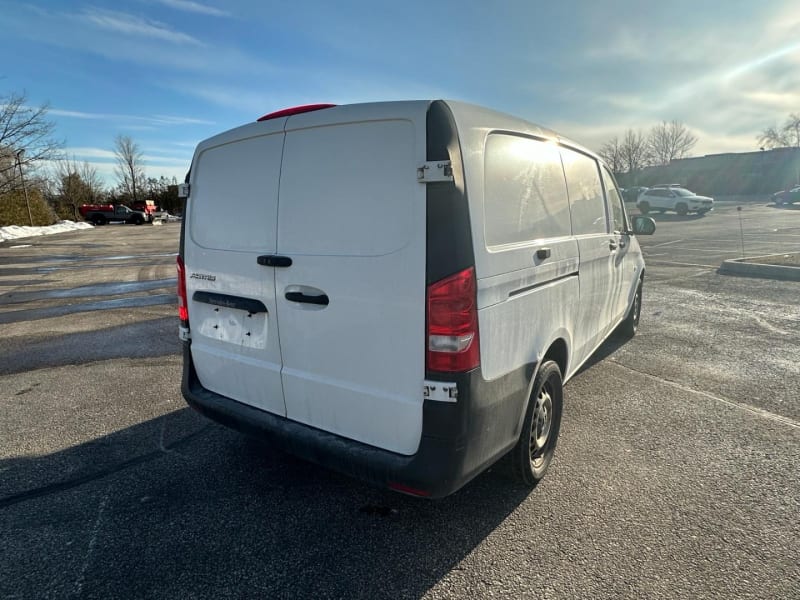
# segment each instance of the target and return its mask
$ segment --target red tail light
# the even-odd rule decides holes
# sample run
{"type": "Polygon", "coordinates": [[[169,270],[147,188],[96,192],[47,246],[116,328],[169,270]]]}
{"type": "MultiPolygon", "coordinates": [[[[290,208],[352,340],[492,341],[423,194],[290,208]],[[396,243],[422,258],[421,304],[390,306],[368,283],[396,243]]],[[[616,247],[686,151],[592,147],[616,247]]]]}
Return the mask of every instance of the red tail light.
{"type": "Polygon", "coordinates": [[[177,285],[178,307],[179,317],[183,326],[188,327],[188,304],[185,271],[185,266],[182,257],[178,255],[177,260],[177,285]]]}
{"type": "Polygon", "coordinates": [[[480,365],[476,290],[475,268],[471,267],[428,286],[427,295],[427,342],[426,365],[428,370],[433,371],[458,372],[470,370],[480,365]]]}
{"type": "Polygon", "coordinates": [[[293,107],[280,110],[266,114],[256,120],[259,122],[265,121],[267,120],[315,111],[336,106],[335,104],[323,103],[312,104],[293,107]]]}

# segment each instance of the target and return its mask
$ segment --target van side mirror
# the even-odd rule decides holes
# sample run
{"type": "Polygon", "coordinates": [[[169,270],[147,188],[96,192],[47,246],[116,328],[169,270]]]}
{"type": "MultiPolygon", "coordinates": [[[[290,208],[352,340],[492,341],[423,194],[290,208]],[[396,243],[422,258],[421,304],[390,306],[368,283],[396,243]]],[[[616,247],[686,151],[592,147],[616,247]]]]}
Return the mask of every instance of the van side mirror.
{"type": "Polygon", "coordinates": [[[633,233],[637,235],[652,235],[656,229],[656,224],[653,218],[642,216],[635,216],[633,219],[633,233]]]}

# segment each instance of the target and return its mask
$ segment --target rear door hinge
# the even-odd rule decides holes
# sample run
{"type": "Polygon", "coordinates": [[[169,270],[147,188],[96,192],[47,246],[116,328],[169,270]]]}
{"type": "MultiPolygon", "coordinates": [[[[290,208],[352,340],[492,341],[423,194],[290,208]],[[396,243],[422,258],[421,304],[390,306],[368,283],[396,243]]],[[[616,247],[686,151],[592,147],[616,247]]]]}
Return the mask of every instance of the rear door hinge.
{"type": "Polygon", "coordinates": [[[417,169],[417,178],[420,183],[454,181],[452,166],[450,161],[430,161],[425,163],[417,169]]]}
{"type": "Polygon", "coordinates": [[[178,184],[178,198],[188,198],[190,193],[190,184],[186,183],[178,184]]]}

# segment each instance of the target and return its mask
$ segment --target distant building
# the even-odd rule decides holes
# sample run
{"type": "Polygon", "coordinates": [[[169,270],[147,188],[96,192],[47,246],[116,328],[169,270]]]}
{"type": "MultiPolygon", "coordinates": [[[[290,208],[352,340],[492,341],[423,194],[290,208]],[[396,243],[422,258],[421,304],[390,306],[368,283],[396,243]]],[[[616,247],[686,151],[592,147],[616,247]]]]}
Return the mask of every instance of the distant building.
{"type": "Polygon", "coordinates": [[[729,153],[674,160],[665,166],[647,167],[632,177],[627,174],[620,175],[620,184],[624,186],[680,183],[695,192],[712,196],[766,194],[785,189],[800,183],[800,148],[778,148],[778,149],[741,153],[729,153]]]}

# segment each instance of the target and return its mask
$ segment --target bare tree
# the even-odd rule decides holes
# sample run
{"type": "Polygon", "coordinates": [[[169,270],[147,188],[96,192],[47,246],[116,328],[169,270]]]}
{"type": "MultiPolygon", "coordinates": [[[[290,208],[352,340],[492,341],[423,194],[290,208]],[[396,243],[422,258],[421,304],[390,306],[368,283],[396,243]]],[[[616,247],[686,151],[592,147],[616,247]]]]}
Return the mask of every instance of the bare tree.
{"type": "Polygon", "coordinates": [[[779,148],[789,146],[788,141],[784,133],[774,126],[771,126],[762,131],[758,138],[757,137],[759,145],[763,148],[779,148]]]}
{"type": "Polygon", "coordinates": [[[117,160],[117,166],[115,170],[120,189],[124,195],[133,201],[137,201],[145,188],[146,182],[142,153],[138,145],[128,136],[118,135],[115,140],[114,152],[117,160]]]}
{"type": "Polygon", "coordinates": [[[762,131],[758,138],[759,145],[769,149],[788,147],[800,147],[800,114],[791,113],[781,127],[771,126],[762,131]]]}
{"type": "Polygon", "coordinates": [[[0,195],[22,188],[18,169],[24,170],[26,180],[32,183],[35,179],[35,171],[43,162],[55,158],[62,144],[52,137],[56,125],[47,119],[48,104],[35,108],[27,105],[27,96],[23,93],[12,92],[4,96],[0,96],[0,195]]]}
{"type": "Polygon", "coordinates": [[[622,146],[617,135],[601,147],[598,153],[613,173],[620,173],[624,171],[625,165],[622,152],[622,146]]]}
{"type": "Polygon", "coordinates": [[[71,208],[75,220],[79,220],[78,206],[82,204],[92,204],[99,201],[103,193],[103,184],[95,169],[87,162],[79,163],[74,157],[70,159],[65,157],[55,163],[53,177],[52,198],[67,205],[71,208]]]}
{"type": "Polygon", "coordinates": [[[664,121],[652,128],[647,141],[651,160],[654,165],[667,165],[673,160],[687,157],[697,142],[697,137],[693,135],[685,125],[677,120],[668,122],[664,121]]]}
{"type": "Polygon", "coordinates": [[[791,113],[784,123],[783,129],[792,147],[800,147],[800,114],[795,113],[791,113]]]}
{"type": "Polygon", "coordinates": [[[630,129],[626,131],[620,146],[620,150],[623,167],[627,173],[633,174],[647,166],[650,162],[650,158],[649,149],[646,136],[640,131],[636,131],[630,129]]]}

